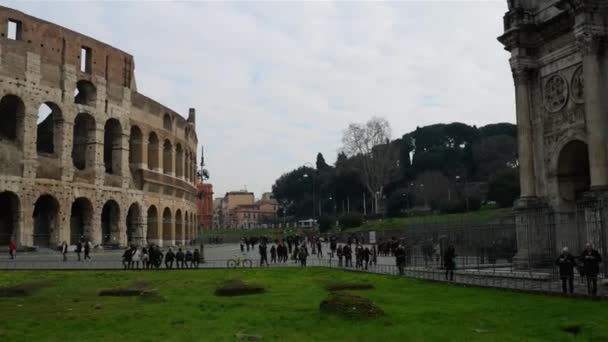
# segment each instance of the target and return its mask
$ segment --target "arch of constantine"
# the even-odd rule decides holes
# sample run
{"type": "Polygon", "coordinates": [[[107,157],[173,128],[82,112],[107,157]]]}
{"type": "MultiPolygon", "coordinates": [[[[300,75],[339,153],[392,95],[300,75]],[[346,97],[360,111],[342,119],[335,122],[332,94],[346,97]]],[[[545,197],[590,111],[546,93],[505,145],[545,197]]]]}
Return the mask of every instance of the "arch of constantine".
{"type": "Polygon", "coordinates": [[[139,93],[135,81],[133,56],[86,36],[5,7],[0,7],[0,247],[12,241],[21,246],[57,247],[63,241],[74,244],[83,236],[95,245],[115,245],[140,244],[148,242],[166,246],[184,244],[196,238],[196,219],[195,193],[197,136],[195,130],[195,109],[190,109],[186,120],[174,111],[139,93]]]}
{"type": "Polygon", "coordinates": [[[592,242],[605,256],[607,242],[605,233],[608,179],[608,4],[605,0],[508,0],[508,11],[504,17],[504,34],[498,39],[511,54],[510,62],[515,85],[518,136],[521,198],[516,202],[518,253],[515,263],[525,267],[552,261],[560,246],[569,246],[574,253],[578,253],[587,241],[592,242]]]}

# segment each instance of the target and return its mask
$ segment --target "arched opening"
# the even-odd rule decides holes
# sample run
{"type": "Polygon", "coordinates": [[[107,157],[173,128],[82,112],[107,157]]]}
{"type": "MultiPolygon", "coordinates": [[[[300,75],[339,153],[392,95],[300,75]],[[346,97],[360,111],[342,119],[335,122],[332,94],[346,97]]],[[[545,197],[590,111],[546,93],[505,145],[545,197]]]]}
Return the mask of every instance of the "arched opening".
{"type": "Polygon", "coordinates": [[[148,143],[148,169],[153,170],[157,170],[159,167],[159,141],[157,135],[152,131],[149,136],[148,143]]]}
{"type": "Polygon", "coordinates": [[[184,240],[183,230],[183,226],[182,215],[181,210],[177,209],[175,216],[175,240],[176,244],[181,245],[185,239],[184,240]]]}
{"type": "Polygon", "coordinates": [[[186,244],[188,244],[190,239],[190,221],[189,214],[186,210],[185,214],[184,233],[184,239],[186,244]]]}
{"type": "Polygon", "coordinates": [[[41,154],[54,154],[56,148],[60,148],[62,114],[60,108],[55,104],[51,102],[45,102],[39,106],[37,124],[37,143],[36,141],[37,152],[41,154]]]}
{"type": "Polygon", "coordinates": [[[587,146],[583,141],[575,140],[566,144],[562,149],[559,156],[558,165],[558,179],[560,196],[566,201],[574,201],[580,198],[584,192],[589,190],[590,184],[590,172],[587,146]]]}
{"type": "Polygon", "coordinates": [[[127,244],[131,245],[135,244],[138,245],[142,242],[143,232],[143,224],[142,220],[140,207],[138,203],[133,203],[129,208],[126,220],[127,230],[127,244]]]}
{"type": "Polygon", "coordinates": [[[163,230],[162,235],[163,241],[163,245],[169,245],[173,243],[172,240],[172,221],[171,212],[169,208],[165,208],[163,214],[163,230]]]}
{"type": "Polygon", "coordinates": [[[158,243],[159,236],[158,219],[158,211],[156,207],[152,205],[149,208],[147,212],[147,242],[150,244],[154,243],[158,243]]]}
{"type": "Polygon", "coordinates": [[[75,103],[85,105],[91,106],[95,106],[96,102],[96,87],[91,82],[84,80],[79,80],[77,84],[75,92],[75,103]]]}
{"type": "Polygon", "coordinates": [[[95,121],[93,117],[86,113],[81,113],[76,116],[73,131],[73,137],[72,156],[73,164],[77,169],[82,170],[93,167],[95,155],[95,121]]]}
{"type": "Polygon", "coordinates": [[[33,241],[35,246],[46,247],[50,247],[53,234],[55,234],[59,228],[59,203],[53,196],[46,194],[39,197],[35,203],[33,215],[34,225],[34,230],[33,241]]]}
{"type": "Polygon", "coordinates": [[[22,140],[23,122],[25,114],[25,106],[22,100],[18,97],[14,95],[5,95],[0,101],[0,140],[4,140],[16,143],[22,140]]]}
{"type": "Polygon", "coordinates": [[[130,131],[129,144],[129,163],[132,164],[137,165],[142,163],[142,146],[143,139],[141,130],[136,126],[132,126],[130,131]]]}
{"type": "Polygon", "coordinates": [[[163,171],[165,174],[169,174],[173,172],[172,161],[173,163],[173,150],[171,142],[169,140],[165,140],[163,150],[163,171]]]}
{"type": "Polygon", "coordinates": [[[183,150],[181,144],[178,143],[176,146],[176,156],[175,169],[175,173],[176,177],[183,177],[184,165],[183,150]]]}
{"type": "Polygon", "coordinates": [[[81,197],[74,201],[71,208],[70,227],[70,244],[75,245],[82,239],[90,239],[90,232],[92,231],[93,209],[91,202],[87,198],[81,197]]]}
{"type": "Polygon", "coordinates": [[[172,121],[171,116],[167,113],[165,113],[163,117],[163,125],[164,129],[171,131],[172,129],[172,121]]]}
{"type": "Polygon", "coordinates": [[[113,200],[108,200],[103,207],[102,212],[101,220],[102,226],[102,244],[107,245],[118,245],[120,241],[120,230],[119,226],[120,218],[120,212],[119,205],[113,200]]]}
{"type": "Polygon", "coordinates": [[[184,174],[186,181],[190,181],[189,169],[190,167],[190,152],[187,150],[186,149],[185,155],[184,170],[184,174]]]}
{"type": "Polygon", "coordinates": [[[15,240],[16,227],[18,227],[19,215],[19,199],[17,195],[11,192],[2,192],[0,195],[0,246],[5,246],[10,244],[10,242],[15,240]]]}
{"type": "Polygon", "coordinates": [[[108,119],[104,127],[104,162],[106,173],[111,174],[120,174],[122,154],[121,142],[122,136],[122,129],[120,123],[117,119],[108,119]]]}

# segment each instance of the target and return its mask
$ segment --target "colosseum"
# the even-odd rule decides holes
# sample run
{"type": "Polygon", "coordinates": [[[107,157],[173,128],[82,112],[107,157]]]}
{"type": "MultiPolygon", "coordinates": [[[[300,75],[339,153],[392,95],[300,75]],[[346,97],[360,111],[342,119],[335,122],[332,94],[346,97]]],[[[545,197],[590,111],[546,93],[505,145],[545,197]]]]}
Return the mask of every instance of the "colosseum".
{"type": "Polygon", "coordinates": [[[190,109],[187,118],[138,92],[134,72],[134,58],[127,53],[84,35],[6,7],[0,7],[0,198],[0,246],[7,246],[12,240],[19,246],[56,247],[64,241],[74,244],[83,237],[97,246],[123,246],[130,244],[154,243],[163,246],[187,244],[195,239],[197,233],[195,197],[197,136],[195,130],[195,109],[190,109]]]}

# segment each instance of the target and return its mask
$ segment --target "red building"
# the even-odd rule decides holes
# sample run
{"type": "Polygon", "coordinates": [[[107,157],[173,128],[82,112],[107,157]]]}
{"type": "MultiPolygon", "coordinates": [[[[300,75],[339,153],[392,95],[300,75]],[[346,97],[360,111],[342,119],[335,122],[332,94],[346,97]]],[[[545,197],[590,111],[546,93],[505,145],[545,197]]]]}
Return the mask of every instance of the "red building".
{"type": "Polygon", "coordinates": [[[213,219],[213,189],[212,184],[208,183],[198,183],[197,186],[197,197],[196,201],[198,218],[199,220],[200,226],[203,230],[207,230],[211,228],[213,219]]]}

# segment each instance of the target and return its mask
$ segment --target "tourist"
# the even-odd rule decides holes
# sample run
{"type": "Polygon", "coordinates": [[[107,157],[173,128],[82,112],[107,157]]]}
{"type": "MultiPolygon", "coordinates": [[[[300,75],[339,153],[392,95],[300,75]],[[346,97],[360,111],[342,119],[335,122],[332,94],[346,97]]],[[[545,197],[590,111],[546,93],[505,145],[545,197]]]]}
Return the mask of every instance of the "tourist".
{"type": "Polygon", "coordinates": [[[85,261],[88,260],[90,261],[91,259],[90,255],[91,243],[90,241],[86,240],[84,244],[84,259],[85,261]]]}
{"type": "Polygon", "coordinates": [[[308,254],[308,252],[305,244],[304,244],[300,247],[299,252],[299,254],[298,254],[301,265],[301,267],[305,267],[306,265],[308,254]]]}
{"type": "Polygon", "coordinates": [[[555,264],[559,267],[559,273],[562,283],[562,291],[564,294],[568,293],[568,287],[571,295],[573,292],[573,287],[574,269],[576,262],[574,257],[569,252],[568,247],[563,247],[562,252],[558,257],[555,264]],[[569,287],[566,286],[569,285],[569,287]]]}
{"type": "Polygon", "coordinates": [[[67,261],[68,245],[66,241],[63,241],[61,245],[61,254],[62,252],[63,261],[65,262],[67,261]]]}
{"type": "Polygon", "coordinates": [[[297,245],[295,245],[293,249],[292,260],[294,260],[294,264],[295,262],[297,265],[299,258],[299,250],[301,248],[297,245]]]}
{"type": "Polygon", "coordinates": [[[377,265],[377,255],[378,253],[375,245],[373,246],[372,247],[372,259],[371,263],[375,266],[377,265]]]}
{"type": "Polygon", "coordinates": [[[176,268],[181,269],[179,268],[184,268],[184,260],[185,256],[181,248],[179,248],[177,253],[175,254],[176,264],[176,268]]]}
{"type": "Polygon", "coordinates": [[[336,237],[332,235],[330,238],[330,250],[331,252],[330,257],[333,258],[336,252],[337,246],[337,241],[336,237]]]}
{"type": "Polygon", "coordinates": [[[260,266],[263,266],[265,262],[266,266],[269,266],[267,258],[267,248],[265,243],[263,242],[261,242],[259,246],[260,262],[260,266]]]}
{"type": "Polygon", "coordinates": [[[338,259],[338,266],[341,267],[343,266],[343,248],[342,246],[338,246],[336,252],[338,259]]]}
{"type": "Polygon", "coordinates": [[[277,261],[277,248],[273,244],[271,248],[270,251],[271,257],[271,261],[274,265],[277,261]]]}
{"type": "Polygon", "coordinates": [[[404,274],[405,261],[406,261],[405,249],[402,244],[399,244],[395,250],[394,253],[396,260],[396,264],[398,268],[400,276],[404,274]]]}
{"type": "Polygon", "coordinates": [[[245,239],[243,236],[240,240],[240,249],[243,254],[244,251],[245,239]]]}
{"type": "Polygon", "coordinates": [[[352,267],[352,251],[349,243],[348,245],[344,245],[342,249],[342,253],[344,257],[345,267],[352,267]]]}
{"type": "Polygon", "coordinates": [[[14,242],[15,241],[11,241],[9,245],[9,252],[10,258],[14,260],[16,256],[16,246],[14,242]]]}
{"type": "Polygon", "coordinates": [[[142,267],[144,269],[148,269],[150,268],[150,264],[149,260],[150,260],[148,251],[145,247],[143,248],[142,249],[141,255],[142,267]]]}
{"type": "Polygon", "coordinates": [[[186,268],[190,268],[192,264],[193,257],[192,252],[188,249],[185,254],[185,266],[186,268]]]}
{"type": "Polygon", "coordinates": [[[369,248],[367,247],[365,247],[362,252],[362,257],[364,264],[364,269],[367,270],[369,264],[371,252],[369,248]]]}
{"type": "Polygon", "coordinates": [[[446,271],[445,276],[446,281],[453,281],[455,266],[456,268],[456,262],[455,260],[457,255],[456,254],[455,249],[453,245],[449,245],[447,249],[444,256],[444,266],[446,271]]]}
{"type": "Polygon", "coordinates": [[[133,253],[131,259],[131,263],[132,267],[131,268],[139,269],[139,266],[141,258],[141,252],[139,247],[134,247],[133,249],[133,253]]]}
{"type": "Polygon", "coordinates": [[[77,244],[75,250],[76,255],[77,253],[77,261],[81,261],[81,254],[83,245],[82,244],[82,240],[79,240],[77,244]]]}
{"type": "Polygon", "coordinates": [[[194,268],[198,268],[199,267],[200,259],[201,256],[199,250],[197,249],[195,249],[192,256],[192,265],[190,265],[194,268]]]}
{"type": "MultiPolygon", "coordinates": [[[[363,249],[361,245],[359,244],[357,244],[355,250],[356,263],[355,267],[358,268],[356,269],[363,268],[363,249]]],[[[356,240],[358,241],[358,237],[356,240]]]]}
{"type": "Polygon", "coordinates": [[[175,255],[171,248],[169,248],[169,249],[165,255],[164,259],[165,261],[165,267],[168,269],[172,269],[175,256],[175,255]]]}
{"type": "Polygon", "coordinates": [[[591,243],[587,243],[583,252],[582,251],[581,260],[583,263],[584,272],[587,280],[587,286],[588,294],[595,296],[597,293],[597,278],[599,271],[599,265],[602,260],[601,256],[598,251],[594,249],[591,243]]]}
{"type": "Polygon", "coordinates": [[[132,246],[128,248],[127,248],[123,254],[122,256],[122,260],[123,266],[125,270],[131,268],[132,264],[132,257],[134,252],[133,249],[134,247],[132,246]]]}
{"type": "Polygon", "coordinates": [[[319,258],[323,258],[322,247],[322,243],[320,238],[317,238],[316,243],[317,250],[317,254],[319,258]]]}

